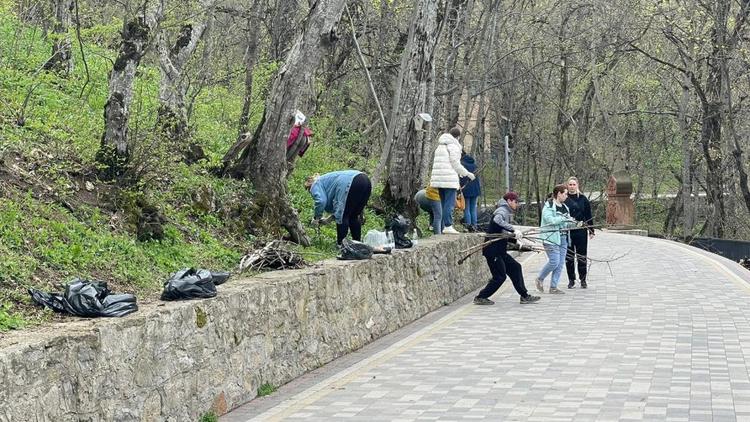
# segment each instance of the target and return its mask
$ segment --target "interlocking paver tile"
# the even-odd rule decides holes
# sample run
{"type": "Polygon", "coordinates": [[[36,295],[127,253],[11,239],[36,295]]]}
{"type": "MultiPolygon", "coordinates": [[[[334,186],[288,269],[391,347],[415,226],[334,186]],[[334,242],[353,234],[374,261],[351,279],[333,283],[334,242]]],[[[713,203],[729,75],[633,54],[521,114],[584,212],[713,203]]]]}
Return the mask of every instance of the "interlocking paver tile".
{"type": "MultiPolygon", "coordinates": [[[[467,304],[415,334],[412,340],[399,342],[366,358],[357,366],[287,398],[279,406],[260,410],[257,420],[281,419],[298,420],[416,420],[627,421],[750,421],[750,323],[750,275],[731,272],[710,257],[671,242],[604,233],[589,244],[592,258],[623,257],[608,264],[594,263],[589,274],[589,289],[573,289],[558,297],[544,294],[540,304],[519,306],[516,293],[506,287],[494,297],[496,306],[480,307],[467,304]]],[[[544,263],[544,256],[532,256],[523,263],[527,284],[544,263]]],[[[247,420],[247,411],[241,420],[230,414],[221,419],[230,422],[247,420]]]]}

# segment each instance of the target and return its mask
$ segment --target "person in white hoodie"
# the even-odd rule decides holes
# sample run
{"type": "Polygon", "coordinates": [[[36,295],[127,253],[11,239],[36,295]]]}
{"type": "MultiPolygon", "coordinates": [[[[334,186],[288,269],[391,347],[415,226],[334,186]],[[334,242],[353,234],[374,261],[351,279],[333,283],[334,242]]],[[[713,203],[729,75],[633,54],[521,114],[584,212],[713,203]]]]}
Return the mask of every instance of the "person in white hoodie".
{"type": "Polygon", "coordinates": [[[460,233],[453,228],[453,215],[456,199],[457,191],[460,187],[459,177],[467,177],[471,180],[475,179],[474,174],[468,171],[460,162],[461,158],[462,147],[458,140],[461,134],[461,130],[455,126],[447,133],[442,134],[438,140],[438,146],[435,151],[431,174],[430,186],[438,188],[440,194],[442,209],[442,227],[441,233],[452,234],[460,233]]]}

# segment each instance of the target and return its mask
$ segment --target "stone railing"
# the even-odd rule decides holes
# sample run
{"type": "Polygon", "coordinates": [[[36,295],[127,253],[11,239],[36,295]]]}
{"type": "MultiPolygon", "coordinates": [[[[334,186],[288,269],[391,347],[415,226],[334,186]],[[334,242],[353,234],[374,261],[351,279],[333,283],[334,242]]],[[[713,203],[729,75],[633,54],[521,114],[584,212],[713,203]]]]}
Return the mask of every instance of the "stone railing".
{"type": "Polygon", "coordinates": [[[255,397],[259,386],[266,383],[277,386],[356,349],[480,287],[490,276],[480,253],[458,266],[459,251],[482,241],[479,235],[462,235],[422,240],[417,248],[365,261],[326,261],[309,269],[266,273],[252,278],[234,279],[219,287],[219,295],[214,299],[145,305],[139,312],[123,318],[72,321],[37,330],[7,335],[0,340],[0,421],[154,421],[158,420],[195,421],[209,409],[220,415],[255,397]]]}

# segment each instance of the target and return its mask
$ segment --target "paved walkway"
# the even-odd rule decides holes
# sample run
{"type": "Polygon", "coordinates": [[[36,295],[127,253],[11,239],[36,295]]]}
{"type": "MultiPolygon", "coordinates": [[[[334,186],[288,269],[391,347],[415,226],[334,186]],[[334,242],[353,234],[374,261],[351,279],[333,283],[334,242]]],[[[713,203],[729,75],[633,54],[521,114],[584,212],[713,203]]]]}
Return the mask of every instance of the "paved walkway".
{"type": "MultiPolygon", "coordinates": [[[[602,259],[623,256],[609,265],[595,262],[591,270],[588,290],[566,290],[566,295],[555,296],[544,294],[539,305],[521,305],[509,282],[493,297],[497,304],[486,307],[473,306],[468,297],[427,317],[402,330],[279,389],[274,395],[255,400],[220,419],[225,422],[256,420],[296,420],[427,421],[431,420],[576,421],[750,421],[750,273],[723,258],[670,242],[634,236],[600,234],[590,243],[591,257],[602,259]]],[[[544,262],[544,255],[526,255],[524,265],[527,286],[532,287],[534,276],[544,262]]]]}

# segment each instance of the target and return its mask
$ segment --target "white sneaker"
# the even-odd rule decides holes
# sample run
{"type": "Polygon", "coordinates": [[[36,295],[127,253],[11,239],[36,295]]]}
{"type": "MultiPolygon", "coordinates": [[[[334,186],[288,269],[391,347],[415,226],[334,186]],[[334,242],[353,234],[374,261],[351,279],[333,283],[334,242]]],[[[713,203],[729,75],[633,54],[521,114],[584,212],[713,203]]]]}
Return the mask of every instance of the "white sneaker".
{"type": "Polygon", "coordinates": [[[444,234],[461,234],[461,233],[457,231],[452,227],[454,226],[448,226],[444,228],[442,232],[444,234]]]}

